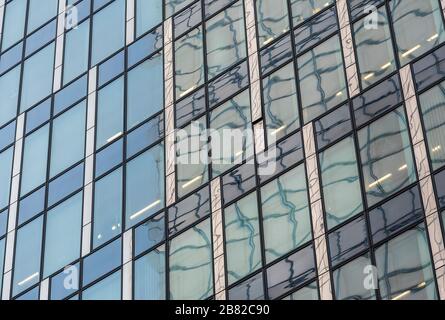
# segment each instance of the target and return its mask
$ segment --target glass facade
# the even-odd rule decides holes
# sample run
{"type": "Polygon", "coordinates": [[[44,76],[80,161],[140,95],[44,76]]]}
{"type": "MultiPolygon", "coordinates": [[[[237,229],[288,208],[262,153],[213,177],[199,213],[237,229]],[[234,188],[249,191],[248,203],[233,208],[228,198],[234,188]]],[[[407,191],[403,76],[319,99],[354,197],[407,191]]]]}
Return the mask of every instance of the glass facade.
{"type": "Polygon", "coordinates": [[[232,300],[236,299],[255,300],[445,300],[445,267],[440,258],[445,252],[443,233],[445,222],[445,53],[444,0],[5,0],[0,2],[0,119],[0,298],[6,300],[232,300]]]}

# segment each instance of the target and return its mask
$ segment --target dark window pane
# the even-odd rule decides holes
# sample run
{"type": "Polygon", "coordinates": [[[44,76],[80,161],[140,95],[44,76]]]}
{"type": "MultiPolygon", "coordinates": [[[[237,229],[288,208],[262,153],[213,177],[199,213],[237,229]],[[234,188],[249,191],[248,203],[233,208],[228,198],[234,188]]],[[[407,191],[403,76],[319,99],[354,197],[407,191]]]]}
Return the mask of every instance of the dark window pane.
{"type": "Polygon", "coordinates": [[[87,95],[87,75],[82,77],[55,94],[54,101],[54,115],[56,115],[67,108],[74,104],[87,95]]]}
{"type": "Polygon", "coordinates": [[[204,188],[192,195],[178,203],[169,209],[168,213],[169,219],[169,232],[171,236],[190,225],[194,222],[210,214],[210,201],[209,188],[205,186],[204,188]]]}
{"type": "Polygon", "coordinates": [[[118,141],[107,147],[103,150],[96,154],[96,161],[95,176],[98,177],[121,163],[123,159],[123,141],[122,139],[118,141]]]}
{"type": "Polygon", "coordinates": [[[332,143],[343,136],[352,131],[352,125],[350,117],[349,106],[345,105],[330,113],[314,123],[316,139],[318,148],[322,148],[327,145],[332,143]]]}
{"type": "Polygon", "coordinates": [[[256,186],[256,179],[255,166],[252,164],[246,163],[222,177],[223,201],[225,203],[227,203],[242,195],[246,193],[256,186]]]}
{"type": "Polygon", "coordinates": [[[44,123],[50,119],[51,113],[51,99],[47,99],[47,100],[27,112],[26,117],[26,133],[30,132],[31,131],[44,123]]]}
{"type": "Polygon", "coordinates": [[[29,220],[44,210],[45,200],[45,187],[41,188],[30,195],[20,201],[19,207],[18,224],[21,224],[29,220]]]}
{"type": "Polygon", "coordinates": [[[369,245],[368,240],[366,222],[364,216],[363,216],[349,223],[335,231],[329,234],[329,246],[332,266],[334,266],[348,259],[362,251],[367,249],[369,245]]]}
{"type": "Polygon", "coordinates": [[[228,295],[230,300],[264,300],[264,289],[263,278],[262,273],[258,273],[258,274],[248,279],[229,290],[228,295]]]}
{"type": "Polygon", "coordinates": [[[269,297],[273,299],[277,298],[293,288],[297,287],[315,276],[315,259],[312,245],[305,248],[295,253],[267,269],[267,275],[269,297]]]}
{"type": "Polygon", "coordinates": [[[114,56],[103,63],[98,67],[98,86],[101,86],[112,79],[116,77],[124,71],[125,65],[125,52],[123,51],[114,56]]]}
{"type": "Polygon", "coordinates": [[[404,228],[414,223],[423,217],[423,210],[421,202],[421,198],[418,187],[416,186],[371,211],[369,215],[371,227],[371,232],[374,243],[380,242],[404,228]]]}

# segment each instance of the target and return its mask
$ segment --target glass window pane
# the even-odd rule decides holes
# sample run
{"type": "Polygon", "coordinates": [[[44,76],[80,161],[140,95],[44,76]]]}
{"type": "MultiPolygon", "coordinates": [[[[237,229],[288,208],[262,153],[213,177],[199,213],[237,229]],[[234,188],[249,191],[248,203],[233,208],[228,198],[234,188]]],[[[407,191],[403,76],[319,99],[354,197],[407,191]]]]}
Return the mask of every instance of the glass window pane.
{"type": "Polygon", "coordinates": [[[23,38],[25,27],[26,12],[27,4],[27,0],[17,0],[11,1],[6,5],[6,10],[4,18],[3,36],[2,47],[2,51],[3,51],[23,38]]]}
{"type": "Polygon", "coordinates": [[[421,225],[416,228],[405,233],[399,236],[378,248],[375,252],[379,278],[379,286],[382,299],[403,300],[428,300],[437,299],[437,295],[435,283],[435,279],[430,258],[430,253],[427,236],[424,225],[421,225]]]}
{"type": "Polygon", "coordinates": [[[121,223],[122,217],[122,186],[123,180],[121,167],[95,183],[94,204],[93,243],[93,247],[97,247],[121,233],[122,229],[121,223]]]}
{"type": "Polygon", "coordinates": [[[165,0],[165,9],[166,17],[170,17],[170,16],[184,8],[193,2],[193,0],[165,0]]]}
{"type": "Polygon", "coordinates": [[[58,0],[29,0],[28,19],[28,24],[27,33],[29,34],[37,28],[49,20],[57,15],[58,9],[58,0]]]}
{"type": "Polygon", "coordinates": [[[419,56],[441,43],[445,40],[445,35],[440,5],[438,0],[425,0],[421,1],[415,0],[391,0],[389,4],[390,5],[395,34],[401,65],[404,65],[419,56]]]}
{"type": "Polygon", "coordinates": [[[118,271],[85,290],[82,294],[82,300],[121,300],[121,271],[118,271]]]}
{"type": "Polygon", "coordinates": [[[158,24],[162,22],[162,0],[136,0],[136,37],[140,36],[154,27],[158,24]]]}
{"type": "Polygon", "coordinates": [[[215,177],[239,163],[249,155],[253,154],[253,141],[252,134],[248,135],[251,130],[250,99],[249,94],[249,90],[246,90],[222,105],[213,110],[210,114],[210,128],[216,131],[212,135],[212,163],[213,177],[215,177]],[[233,146],[227,144],[224,140],[228,134],[238,137],[233,146]]]}
{"type": "Polygon", "coordinates": [[[211,228],[210,219],[208,219],[178,236],[170,241],[169,260],[170,294],[171,299],[176,300],[191,300],[206,299],[213,294],[213,265],[212,242],[211,228]]]}
{"type": "Polygon", "coordinates": [[[140,221],[156,212],[164,206],[164,150],[163,145],[157,145],[131,161],[127,163],[126,180],[126,228],[132,227],[140,221]]]}
{"type": "Polygon", "coordinates": [[[134,289],[134,300],[165,300],[166,293],[165,263],[165,248],[163,246],[152,251],[146,255],[136,260],[134,267],[135,268],[134,289]]]}
{"type": "Polygon", "coordinates": [[[261,194],[263,214],[264,238],[265,243],[266,261],[270,262],[296,248],[310,240],[311,236],[311,223],[309,209],[305,170],[302,164],[272,182],[264,186],[261,190],[261,194]]]}
{"type": "Polygon", "coordinates": [[[88,69],[89,41],[90,27],[90,21],[89,19],[80,24],[65,34],[65,41],[63,69],[63,83],[66,84],[84,72],[88,69]]]}
{"type": "Polygon", "coordinates": [[[420,95],[419,99],[420,101],[420,107],[423,118],[428,145],[428,151],[431,159],[433,170],[436,170],[445,164],[445,82],[442,83],[432,88],[426,92],[420,95]]]}
{"type": "Polygon", "coordinates": [[[328,149],[320,154],[320,166],[324,203],[328,228],[332,228],[359,213],[363,210],[361,191],[353,137],[349,137],[328,149]]]}
{"type": "Polygon", "coordinates": [[[125,45],[125,6],[126,2],[123,0],[117,0],[94,15],[93,20],[91,60],[92,67],[125,45]]]}
{"type": "Polygon", "coordinates": [[[335,297],[339,300],[375,300],[375,294],[374,290],[368,290],[364,288],[365,278],[369,274],[365,272],[372,264],[367,254],[354,260],[334,271],[333,275],[333,279],[335,290],[335,297]]]}
{"type": "Polygon", "coordinates": [[[163,108],[163,103],[164,99],[163,92],[163,63],[162,54],[157,54],[157,55],[149,59],[128,72],[127,113],[127,123],[128,129],[130,129],[139,123],[148,118],[163,108]]]}
{"type": "Polygon", "coordinates": [[[261,248],[257,199],[256,193],[253,193],[238,201],[224,210],[225,234],[227,270],[228,280],[229,285],[257,270],[261,265],[261,248]]]}
{"type": "Polygon", "coordinates": [[[288,31],[289,29],[289,21],[287,11],[287,0],[257,0],[256,3],[256,11],[259,43],[263,46],[271,42],[278,36],[288,31]]]}
{"type": "Polygon", "coordinates": [[[49,125],[46,125],[28,136],[25,140],[21,179],[21,196],[26,194],[43,183],[46,179],[48,151],[49,137],[49,125]]]}
{"type": "Polygon", "coordinates": [[[313,49],[298,58],[298,65],[300,84],[300,88],[304,121],[308,122],[319,116],[347,99],[347,93],[344,68],[339,36],[335,35],[313,49]]]}
{"type": "Polygon", "coordinates": [[[10,185],[12,173],[13,157],[14,152],[13,151],[13,146],[0,154],[0,210],[9,205],[10,185]]]}
{"type": "Polygon", "coordinates": [[[299,128],[299,106],[297,96],[297,91],[295,79],[294,64],[290,63],[284,67],[268,76],[263,81],[263,96],[268,145],[270,145],[282,137],[299,128]]]}
{"type": "Polygon", "coordinates": [[[206,22],[206,36],[208,75],[209,79],[219,74],[237,62],[246,57],[245,29],[244,24],[243,1],[238,1],[233,5],[206,22]]]}
{"type": "Polygon", "coordinates": [[[21,66],[18,66],[0,77],[0,126],[2,126],[17,115],[17,111],[18,94],[19,88],[20,78],[21,66]]]}
{"type": "Polygon", "coordinates": [[[50,176],[53,177],[67,168],[84,158],[85,146],[86,109],[86,104],[84,100],[83,102],[64,113],[53,121],[51,151],[51,161],[50,176]]]}
{"type": "Polygon", "coordinates": [[[202,84],[204,83],[204,71],[203,48],[202,28],[196,28],[178,40],[175,41],[175,73],[176,99],[180,98],[186,95],[202,84]]]}
{"type": "Polygon", "coordinates": [[[121,77],[105,87],[98,92],[97,103],[97,115],[96,126],[97,130],[96,143],[96,150],[120,137],[123,133],[124,105],[124,78],[121,77]]]}
{"type": "Polygon", "coordinates": [[[52,274],[78,258],[80,255],[81,229],[82,219],[82,193],[77,194],[48,212],[47,216],[45,232],[45,255],[43,276],[46,277],[52,274]]]}
{"type": "Polygon", "coordinates": [[[35,284],[40,280],[40,268],[42,239],[43,217],[41,216],[17,231],[16,240],[13,280],[13,296],[14,296],[35,284]]]}
{"type": "Polygon", "coordinates": [[[371,206],[412,183],[416,181],[416,174],[412,155],[412,151],[405,113],[403,108],[399,108],[374,122],[358,132],[358,138],[361,157],[364,180],[368,202],[368,206],[371,206]]]}
{"type": "Polygon", "coordinates": [[[394,71],[396,67],[388,19],[385,6],[381,6],[377,11],[377,28],[371,28],[368,27],[370,17],[365,17],[353,25],[357,56],[360,73],[362,88],[365,88],[382,79],[394,71]]]}
{"type": "Polygon", "coordinates": [[[304,0],[290,0],[292,9],[293,21],[294,26],[295,26],[321,11],[323,8],[328,6],[334,2],[334,0],[310,0],[312,1],[304,0]]]}
{"type": "Polygon", "coordinates": [[[201,118],[185,128],[177,132],[176,157],[177,168],[176,173],[178,185],[178,197],[182,197],[191,192],[208,181],[208,152],[206,128],[206,118],[201,118]]]}
{"type": "Polygon", "coordinates": [[[24,64],[21,97],[21,103],[20,110],[21,112],[25,111],[51,93],[53,88],[53,66],[54,62],[55,46],[53,42],[26,60],[24,64]]]}

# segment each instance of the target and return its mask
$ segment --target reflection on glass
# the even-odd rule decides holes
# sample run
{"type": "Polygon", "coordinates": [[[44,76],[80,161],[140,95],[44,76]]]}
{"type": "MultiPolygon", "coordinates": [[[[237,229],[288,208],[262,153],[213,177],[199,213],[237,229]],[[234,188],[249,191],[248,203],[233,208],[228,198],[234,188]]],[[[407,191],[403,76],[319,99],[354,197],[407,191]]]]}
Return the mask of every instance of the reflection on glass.
{"type": "Polygon", "coordinates": [[[337,34],[298,58],[299,78],[304,121],[308,122],[319,116],[347,99],[347,91],[343,65],[343,61],[339,39],[337,34]]]}
{"type": "Polygon", "coordinates": [[[225,235],[227,267],[228,283],[230,284],[257,270],[261,265],[261,249],[259,223],[256,192],[254,192],[225,209],[224,213],[225,221],[225,235]]]}
{"type": "Polygon", "coordinates": [[[243,2],[239,1],[206,22],[206,28],[207,61],[208,69],[208,75],[209,79],[214,77],[222,72],[237,62],[246,57],[246,48],[243,6],[243,2]]]}
{"type": "Polygon", "coordinates": [[[253,142],[253,138],[251,132],[251,123],[250,106],[249,89],[239,94],[235,97],[213,110],[210,114],[210,125],[211,129],[215,130],[215,135],[212,136],[212,163],[213,177],[217,176],[229,169],[236,163],[240,163],[246,156],[252,154],[253,142]],[[238,139],[232,139],[233,145],[228,144],[229,139],[228,134],[238,139]]]}
{"type": "Polygon", "coordinates": [[[428,300],[437,299],[437,295],[435,285],[434,275],[430,258],[430,252],[428,244],[428,240],[424,225],[422,224],[412,230],[406,232],[378,248],[375,253],[378,270],[380,292],[382,299],[401,300],[428,300]]]}
{"type": "Polygon", "coordinates": [[[377,26],[374,28],[370,28],[368,23],[369,17],[365,17],[353,25],[354,37],[356,45],[357,57],[359,67],[362,86],[363,89],[385,77],[396,69],[392,44],[391,39],[391,33],[389,28],[388,19],[385,6],[381,6],[377,11],[377,26]]]}
{"type": "Polygon", "coordinates": [[[363,207],[362,203],[361,190],[358,172],[354,142],[353,137],[348,137],[320,154],[320,165],[323,193],[323,197],[325,208],[328,228],[332,228],[362,211],[363,207]]]}
{"type": "Polygon", "coordinates": [[[420,101],[420,107],[422,114],[427,138],[428,144],[428,149],[432,164],[433,170],[436,170],[445,164],[445,82],[442,83],[432,88],[426,92],[420,95],[419,99],[420,101]]]}
{"type": "Polygon", "coordinates": [[[339,300],[375,300],[375,293],[373,289],[366,289],[363,284],[365,283],[365,277],[369,274],[365,272],[367,267],[372,265],[371,261],[368,256],[367,254],[350,262],[333,272],[333,279],[335,290],[335,297],[339,300]]]}
{"type": "Polygon", "coordinates": [[[415,168],[412,156],[412,151],[406,119],[403,107],[401,107],[372,123],[358,132],[359,147],[360,151],[366,192],[369,207],[412,183],[416,180],[415,168]]]}
{"type": "Polygon", "coordinates": [[[191,124],[177,134],[176,153],[177,168],[176,172],[178,184],[178,196],[181,197],[191,192],[208,181],[208,168],[207,161],[202,161],[207,159],[208,152],[206,130],[206,118],[201,118],[191,124]]]}
{"type": "Polygon", "coordinates": [[[393,0],[389,2],[394,28],[399,57],[402,66],[441,43],[445,40],[445,34],[440,5],[438,0],[393,0]]]}
{"type": "Polygon", "coordinates": [[[288,31],[289,29],[289,21],[287,13],[287,0],[256,0],[256,10],[258,31],[258,35],[260,46],[264,46],[271,42],[278,36],[288,31]]]}
{"type": "Polygon", "coordinates": [[[210,219],[208,219],[170,241],[169,259],[170,297],[174,300],[200,300],[205,299],[213,294],[213,265],[212,242],[210,219]]]}
{"type": "Polygon", "coordinates": [[[293,22],[294,26],[295,26],[301,23],[305,20],[316,14],[322,10],[323,8],[327,7],[335,1],[333,0],[310,0],[312,1],[304,0],[291,0],[292,12],[293,18],[293,22]]]}
{"type": "Polygon", "coordinates": [[[268,76],[263,81],[263,96],[265,117],[268,141],[269,146],[270,145],[280,138],[299,128],[299,113],[296,84],[295,79],[293,62],[268,76]]]}
{"type": "Polygon", "coordinates": [[[204,83],[204,71],[203,48],[203,41],[201,28],[196,28],[188,33],[180,39],[175,41],[175,75],[176,99],[181,98],[191,92],[199,86],[204,83]]]}
{"type": "Polygon", "coordinates": [[[265,249],[267,262],[271,262],[308,241],[311,237],[311,225],[308,202],[308,198],[306,180],[304,166],[300,165],[272,182],[264,186],[261,190],[263,217],[265,249]]]}

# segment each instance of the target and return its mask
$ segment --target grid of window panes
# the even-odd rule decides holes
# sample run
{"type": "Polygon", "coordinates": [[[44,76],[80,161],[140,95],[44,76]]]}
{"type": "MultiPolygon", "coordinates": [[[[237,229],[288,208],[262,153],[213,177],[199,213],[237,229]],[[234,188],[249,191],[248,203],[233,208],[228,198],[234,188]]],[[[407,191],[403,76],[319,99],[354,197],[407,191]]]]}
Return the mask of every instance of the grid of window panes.
{"type": "Polygon", "coordinates": [[[7,231],[16,232],[11,289],[11,299],[39,299],[40,282],[49,277],[49,299],[122,299],[122,233],[133,227],[133,299],[210,299],[214,297],[213,251],[209,180],[220,178],[222,192],[227,298],[232,299],[319,299],[319,291],[301,127],[313,121],[334,299],[438,299],[438,291],[398,69],[411,62],[438,204],[445,211],[445,97],[445,24],[439,0],[348,0],[348,5],[361,93],[350,100],[335,0],[255,0],[256,22],[266,148],[277,152],[275,173],[266,176],[257,173],[264,164],[257,160],[253,165],[244,158],[254,142],[246,138],[240,150],[234,150],[227,164],[176,164],[176,204],[166,207],[165,179],[163,21],[173,18],[175,128],[183,128],[189,135],[177,138],[176,158],[204,153],[214,160],[206,142],[199,143],[199,149],[183,152],[179,146],[182,140],[200,139],[205,129],[252,129],[246,22],[243,0],[67,0],[67,5],[75,7],[79,20],[65,29],[61,90],[53,92],[57,29],[58,0],[13,0],[5,2],[0,54],[0,270],[4,266],[7,231]],[[97,66],[92,230],[90,255],[81,257],[86,137],[90,125],[87,121],[88,71],[97,66]],[[25,116],[16,230],[7,230],[17,117],[25,116]],[[126,46],[126,1],[135,1],[135,41],[126,46]],[[378,267],[377,289],[363,289],[363,272],[369,264],[378,267]],[[75,269],[80,282],[66,287],[66,278],[75,269]],[[199,124],[198,138],[191,124],[199,124]],[[237,157],[243,157],[243,164],[234,164],[237,157]]]}

